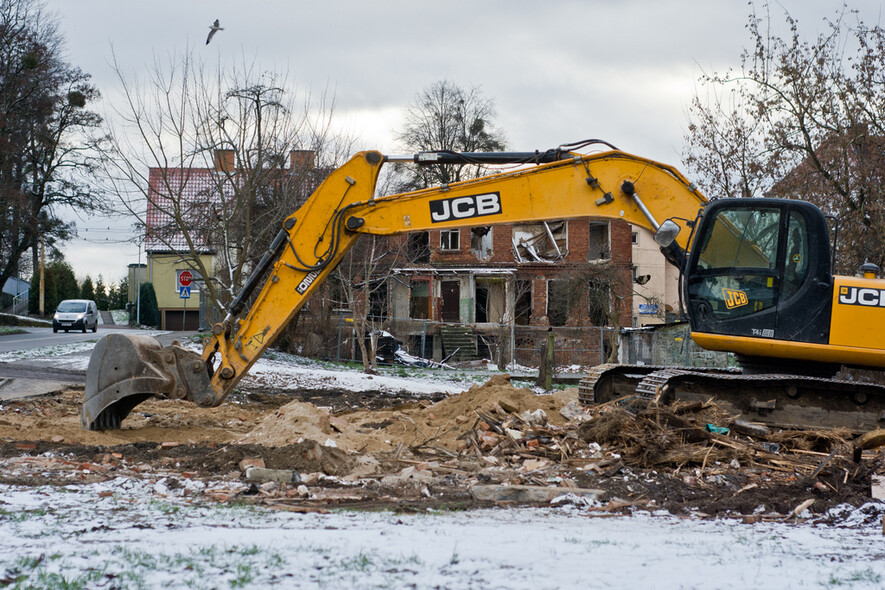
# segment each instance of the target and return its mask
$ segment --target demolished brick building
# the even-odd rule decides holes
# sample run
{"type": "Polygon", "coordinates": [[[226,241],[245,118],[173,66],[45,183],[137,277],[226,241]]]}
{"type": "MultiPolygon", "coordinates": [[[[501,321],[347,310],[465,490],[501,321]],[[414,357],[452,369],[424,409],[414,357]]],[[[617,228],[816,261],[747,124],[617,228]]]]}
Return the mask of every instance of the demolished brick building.
{"type": "Polygon", "coordinates": [[[624,221],[581,218],[537,223],[485,226],[413,233],[391,238],[391,251],[395,253],[384,302],[375,305],[376,311],[385,308],[388,329],[407,344],[412,353],[439,361],[457,350],[456,359],[489,358],[508,363],[513,356],[518,363],[533,364],[537,362],[537,350],[549,327],[555,327],[559,364],[595,364],[606,359],[611,350],[608,332],[617,327],[631,325],[633,271],[631,226],[624,221]]]}

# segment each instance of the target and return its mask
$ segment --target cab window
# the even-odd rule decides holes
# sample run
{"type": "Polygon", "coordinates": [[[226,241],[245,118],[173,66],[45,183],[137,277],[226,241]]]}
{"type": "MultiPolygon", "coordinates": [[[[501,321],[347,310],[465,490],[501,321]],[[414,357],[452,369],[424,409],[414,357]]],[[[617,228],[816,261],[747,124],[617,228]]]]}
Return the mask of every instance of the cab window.
{"type": "Polygon", "coordinates": [[[777,262],[777,249],[781,215],[780,209],[772,208],[754,209],[739,209],[723,210],[718,213],[702,247],[699,258],[698,267],[702,269],[724,269],[747,268],[774,270],[777,262]]]}
{"type": "Polygon", "coordinates": [[[780,208],[746,208],[722,209],[717,213],[708,233],[702,237],[697,267],[699,272],[689,285],[689,295],[696,302],[703,302],[702,307],[714,317],[722,320],[740,317],[774,307],[777,303],[777,258],[782,212],[780,208]]]}
{"type": "Polygon", "coordinates": [[[809,270],[808,261],[808,234],[805,217],[797,211],[793,211],[790,215],[787,232],[786,255],[783,280],[781,291],[781,297],[786,298],[795,294],[806,279],[809,270]]]}

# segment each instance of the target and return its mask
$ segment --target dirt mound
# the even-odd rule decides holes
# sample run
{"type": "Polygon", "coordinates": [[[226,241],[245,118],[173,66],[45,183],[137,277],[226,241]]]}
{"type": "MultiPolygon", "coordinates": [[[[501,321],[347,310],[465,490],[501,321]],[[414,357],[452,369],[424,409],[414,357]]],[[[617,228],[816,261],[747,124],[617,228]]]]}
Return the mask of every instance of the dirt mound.
{"type": "Polygon", "coordinates": [[[341,439],[340,422],[334,434],[331,425],[331,417],[328,411],[319,408],[309,403],[294,401],[283,406],[278,410],[265,418],[251,431],[239,440],[239,444],[258,444],[268,446],[282,446],[300,442],[306,439],[310,439],[322,442],[329,440],[341,439]]]}
{"type": "Polygon", "coordinates": [[[550,423],[562,426],[566,421],[558,412],[563,406],[561,399],[550,395],[536,395],[530,389],[516,388],[511,384],[509,375],[496,375],[481,386],[475,385],[465,392],[437,403],[430,407],[427,413],[440,423],[457,421],[458,417],[476,418],[475,410],[485,413],[491,412],[496,405],[508,412],[520,414],[526,411],[544,410],[550,423]]]}
{"type": "Polygon", "coordinates": [[[265,419],[252,431],[237,442],[244,444],[256,444],[268,446],[279,446],[296,443],[306,438],[326,443],[332,441],[338,447],[349,451],[372,452],[393,450],[401,447],[439,446],[451,451],[459,450],[459,437],[469,430],[478,419],[477,412],[490,413],[497,407],[512,413],[533,412],[542,409],[550,422],[561,426],[567,421],[558,413],[564,404],[576,398],[574,393],[560,393],[556,395],[536,395],[531,390],[514,388],[508,375],[497,375],[481,386],[472,386],[469,390],[431,405],[424,403],[408,403],[391,409],[370,411],[356,411],[335,416],[317,407],[297,401],[286,405],[265,419]]]}
{"type": "Polygon", "coordinates": [[[260,418],[266,414],[267,405],[250,403],[247,407],[233,402],[214,408],[205,408],[177,400],[151,399],[137,406],[124,422],[122,430],[106,431],[89,431],[82,428],[80,422],[80,412],[83,396],[83,388],[72,388],[54,395],[4,402],[0,414],[0,440],[46,440],[64,444],[87,445],[117,445],[145,441],[190,443],[211,442],[227,442],[251,430],[260,418]]]}

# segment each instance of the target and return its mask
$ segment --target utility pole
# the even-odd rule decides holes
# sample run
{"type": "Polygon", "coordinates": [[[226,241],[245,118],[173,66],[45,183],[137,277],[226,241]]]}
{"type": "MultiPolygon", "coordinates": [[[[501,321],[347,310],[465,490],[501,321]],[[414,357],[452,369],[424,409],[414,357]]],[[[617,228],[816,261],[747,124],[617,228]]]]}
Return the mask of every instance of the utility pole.
{"type": "Polygon", "coordinates": [[[45,314],[45,243],[45,237],[41,235],[40,271],[39,305],[38,306],[39,315],[42,316],[45,314]]]}
{"type": "Polygon", "coordinates": [[[136,283],[137,281],[136,290],[136,325],[139,326],[141,325],[140,320],[140,301],[141,279],[141,250],[142,242],[139,242],[138,247],[138,262],[136,276],[136,283]]]}

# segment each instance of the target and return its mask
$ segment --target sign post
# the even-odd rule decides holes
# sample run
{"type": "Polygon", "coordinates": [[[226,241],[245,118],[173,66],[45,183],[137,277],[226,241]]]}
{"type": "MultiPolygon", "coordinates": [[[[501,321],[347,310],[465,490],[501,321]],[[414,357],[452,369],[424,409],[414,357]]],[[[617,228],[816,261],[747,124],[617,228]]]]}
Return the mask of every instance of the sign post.
{"type": "Polygon", "coordinates": [[[191,272],[187,270],[182,270],[178,275],[179,295],[183,302],[182,332],[186,329],[186,310],[187,301],[190,297],[191,290],[190,286],[193,280],[193,276],[191,272]]]}
{"type": "Polygon", "coordinates": [[[189,287],[193,280],[193,274],[187,270],[183,270],[178,274],[178,278],[179,286],[184,287],[189,287]]]}

